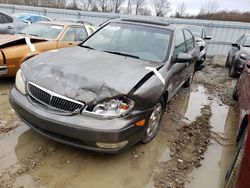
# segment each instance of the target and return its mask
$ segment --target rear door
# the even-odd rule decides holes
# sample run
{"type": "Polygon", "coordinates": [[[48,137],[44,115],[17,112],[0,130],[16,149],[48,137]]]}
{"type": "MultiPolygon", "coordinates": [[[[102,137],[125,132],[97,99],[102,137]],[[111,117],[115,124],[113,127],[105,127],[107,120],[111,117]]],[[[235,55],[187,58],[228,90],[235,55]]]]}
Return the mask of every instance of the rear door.
{"type": "Polygon", "coordinates": [[[195,64],[196,64],[197,58],[197,53],[195,43],[195,39],[191,32],[189,30],[185,29],[184,28],[184,32],[186,48],[185,53],[187,53],[191,55],[192,57],[192,61],[187,63],[187,66],[185,71],[183,75],[184,76],[183,79],[186,80],[187,80],[189,76],[193,73],[195,64]]]}
{"type": "Polygon", "coordinates": [[[9,16],[2,13],[0,13],[0,33],[3,34],[14,34],[15,32],[14,24],[13,22],[13,18],[9,16]]]}
{"type": "Polygon", "coordinates": [[[58,44],[58,48],[68,47],[71,46],[75,46],[81,42],[85,39],[86,39],[88,35],[86,30],[84,26],[78,27],[80,26],[70,26],[66,31],[62,37],[59,41],[58,44]]]}
{"type": "Polygon", "coordinates": [[[170,97],[170,98],[176,93],[178,89],[181,85],[183,81],[183,73],[187,65],[185,64],[187,63],[182,63],[176,62],[176,57],[177,57],[179,53],[185,53],[186,49],[186,47],[184,35],[182,30],[178,30],[175,35],[174,38],[174,48],[172,64],[170,72],[171,76],[168,90],[169,90],[171,96],[170,97]]]}

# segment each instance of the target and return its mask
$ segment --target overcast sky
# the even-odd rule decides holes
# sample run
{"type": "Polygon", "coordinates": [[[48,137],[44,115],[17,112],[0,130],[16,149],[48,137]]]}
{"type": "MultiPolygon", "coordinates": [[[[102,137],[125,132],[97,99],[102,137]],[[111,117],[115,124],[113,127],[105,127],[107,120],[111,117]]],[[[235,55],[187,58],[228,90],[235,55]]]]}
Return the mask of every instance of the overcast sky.
{"type": "MultiPolygon", "coordinates": [[[[219,10],[223,9],[233,10],[246,11],[250,11],[250,0],[218,0],[215,2],[217,2],[219,6],[219,10]]],[[[170,0],[172,4],[172,6],[173,12],[178,6],[178,5],[184,1],[187,7],[187,11],[185,11],[189,14],[198,14],[202,5],[208,1],[209,0],[170,0]]]]}

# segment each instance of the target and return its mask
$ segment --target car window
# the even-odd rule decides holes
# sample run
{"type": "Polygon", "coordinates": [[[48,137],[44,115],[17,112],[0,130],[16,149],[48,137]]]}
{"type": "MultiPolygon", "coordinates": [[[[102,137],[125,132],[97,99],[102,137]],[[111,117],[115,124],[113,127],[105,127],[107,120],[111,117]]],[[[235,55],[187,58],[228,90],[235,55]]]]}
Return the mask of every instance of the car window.
{"type": "Polygon", "coordinates": [[[31,16],[30,18],[32,19],[28,21],[31,21],[33,23],[37,22],[41,20],[41,17],[39,16],[31,16]]]}
{"type": "Polygon", "coordinates": [[[63,38],[62,37],[62,41],[73,41],[78,42],[82,41],[87,37],[87,33],[85,29],[86,28],[80,27],[70,27],[66,32],[63,38]]]}
{"type": "Polygon", "coordinates": [[[35,23],[23,29],[16,34],[24,34],[34,36],[45,38],[52,39],[56,39],[61,32],[64,27],[60,25],[53,24],[35,23]]]}
{"type": "Polygon", "coordinates": [[[43,21],[51,21],[51,20],[45,17],[40,17],[40,20],[43,21]]]}
{"type": "Polygon", "coordinates": [[[186,49],[185,42],[185,40],[182,30],[178,30],[180,31],[177,31],[175,38],[175,45],[174,56],[176,56],[180,53],[185,53],[186,49]]]}
{"type": "Polygon", "coordinates": [[[186,45],[186,51],[185,52],[187,53],[193,50],[195,46],[195,43],[194,38],[190,31],[189,31],[185,29],[184,32],[185,37],[186,41],[185,39],[186,45]]]}
{"type": "Polygon", "coordinates": [[[13,21],[13,20],[10,16],[0,13],[0,23],[3,24],[8,23],[12,23],[13,21]]]}
{"type": "Polygon", "coordinates": [[[136,57],[140,59],[156,62],[164,62],[168,52],[170,40],[172,33],[170,30],[146,26],[132,24],[114,23],[110,23],[100,30],[92,35],[86,42],[81,45],[88,46],[100,51],[105,51],[111,53],[115,53],[124,54],[136,57]]]}
{"type": "Polygon", "coordinates": [[[12,23],[13,22],[13,18],[11,18],[11,17],[7,15],[3,15],[3,16],[5,23],[12,23]]]}
{"type": "Polygon", "coordinates": [[[192,32],[195,37],[201,38],[203,35],[203,31],[201,26],[198,26],[191,25],[187,26],[190,31],[192,32]]]}
{"type": "Polygon", "coordinates": [[[3,24],[4,22],[3,18],[3,14],[0,13],[0,24],[3,24]]]}
{"type": "Polygon", "coordinates": [[[241,44],[244,37],[244,35],[243,35],[235,42],[240,45],[241,44]]]}
{"type": "Polygon", "coordinates": [[[244,40],[243,45],[241,46],[246,47],[250,47],[250,36],[247,36],[244,40]]]}

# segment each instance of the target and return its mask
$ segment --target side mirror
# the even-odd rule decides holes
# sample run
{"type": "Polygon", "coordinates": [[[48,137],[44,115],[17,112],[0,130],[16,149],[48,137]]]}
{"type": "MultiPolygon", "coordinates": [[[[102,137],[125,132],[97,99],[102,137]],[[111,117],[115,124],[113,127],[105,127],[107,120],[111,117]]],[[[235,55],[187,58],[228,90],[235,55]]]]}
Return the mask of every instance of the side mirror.
{"type": "Polygon", "coordinates": [[[179,53],[176,58],[175,61],[175,62],[182,63],[186,63],[191,61],[192,60],[192,56],[190,54],[184,53],[179,53]]]}
{"type": "Polygon", "coordinates": [[[240,48],[239,44],[236,43],[232,43],[232,46],[235,47],[240,48]]]}
{"type": "Polygon", "coordinates": [[[212,38],[212,37],[208,35],[209,36],[207,36],[203,39],[207,40],[211,40],[212,38]]]}

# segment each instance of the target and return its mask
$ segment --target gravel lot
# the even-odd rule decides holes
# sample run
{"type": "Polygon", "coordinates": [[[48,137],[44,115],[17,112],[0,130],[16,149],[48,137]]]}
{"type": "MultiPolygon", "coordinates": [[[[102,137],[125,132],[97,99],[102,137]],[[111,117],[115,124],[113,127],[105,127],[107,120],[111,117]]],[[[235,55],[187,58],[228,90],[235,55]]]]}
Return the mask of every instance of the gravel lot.
{"type": "Polygon", "coordinates": [[[84,187],[99,188],[137,188],[148,187],[165,188],[169,187],[178,188],[186,187],[195,188],[217,188],[221,187],[225,173],[234,151],[234,146],[236,118],[236,104],[231,98],[231,93],[235,84],[235,80],[228,77],[226,69],[215,62],[207,62],[207,66],[201,71],[196,73],[192,87],[188,89],[182,89],[174,99],[169,104],[164,115],[160,130],[156,138],[147,145],[138,144],[130,149],[118,155],[110,155],[91,152],[63,145],[50,140],[39,135],[18,120],[8,103],[8,92],[14,83],[13,79],[2,79],[0,89],[0,188],[14,187],[19,188],[80,188],[84,187]]]}

